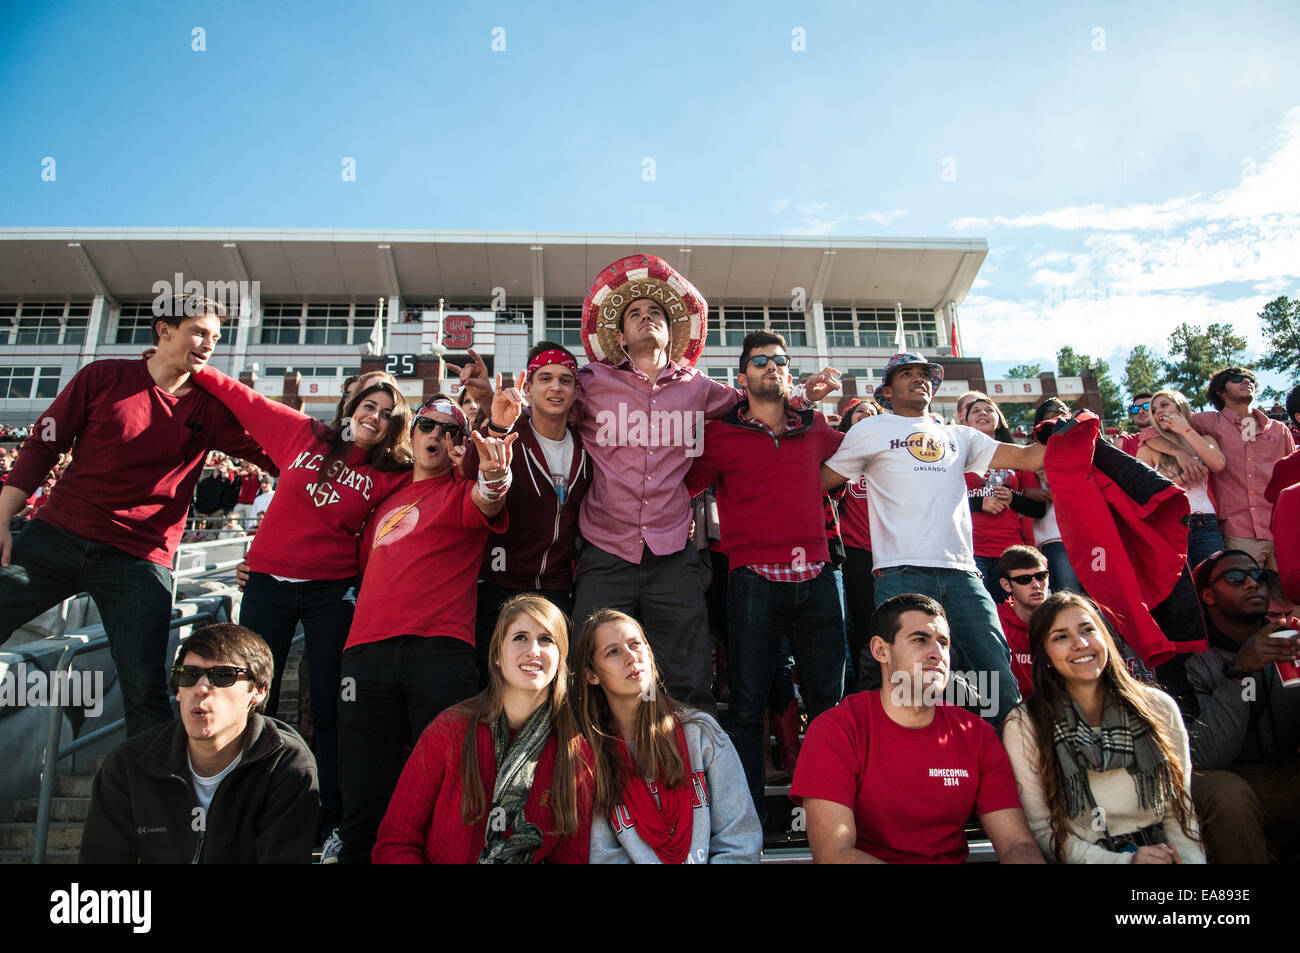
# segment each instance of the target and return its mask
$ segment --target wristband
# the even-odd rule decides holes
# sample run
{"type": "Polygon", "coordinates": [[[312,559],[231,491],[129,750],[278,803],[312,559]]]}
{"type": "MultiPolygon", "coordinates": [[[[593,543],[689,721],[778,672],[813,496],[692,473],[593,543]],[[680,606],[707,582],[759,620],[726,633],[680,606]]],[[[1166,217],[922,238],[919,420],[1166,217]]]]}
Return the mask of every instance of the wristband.
{"type": "Polygon", "coordinates": [[[1225,661],[1223,667],[1223,676],[1231,680],[1237,681],[1247,677],[1250,673],[1236,669],[1233,665],[1231,661],[1225,661]]]}
{"type": "Polygon", "coordinates": [[[511,485],[512,479],[512,471],[507,469],[503,477],[489,481],[480,469],[478,476],[478,485],[480,496],[485,502],[492,503],[501,501],[506,495],[511,485]]]}
{"type": "Polygon", "coordinates": [[[504,427],[497,425],[493,420],[489,419],[487,424],[489,431],[495,434],[507,434],[511,432],[512,427],[504,427]]]}

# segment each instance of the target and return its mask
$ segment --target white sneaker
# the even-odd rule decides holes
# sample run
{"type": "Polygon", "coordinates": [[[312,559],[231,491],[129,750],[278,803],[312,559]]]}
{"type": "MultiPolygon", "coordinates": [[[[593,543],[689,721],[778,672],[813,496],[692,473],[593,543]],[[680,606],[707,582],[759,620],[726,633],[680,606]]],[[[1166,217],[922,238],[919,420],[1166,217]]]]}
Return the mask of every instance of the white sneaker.
{"type": "Polygon", "coordinates": [[[322,850],[320,864],[338,864],[342,846],[342,842],[340,837],[338,828],[335,828],[331,834],[325,841],[322,850]]]}

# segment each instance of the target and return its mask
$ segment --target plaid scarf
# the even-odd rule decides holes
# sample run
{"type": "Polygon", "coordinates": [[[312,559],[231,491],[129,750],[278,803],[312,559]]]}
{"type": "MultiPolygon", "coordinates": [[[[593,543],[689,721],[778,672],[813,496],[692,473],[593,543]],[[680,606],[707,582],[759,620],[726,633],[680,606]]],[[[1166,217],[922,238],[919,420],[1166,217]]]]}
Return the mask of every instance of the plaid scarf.
{"type": "Polygon", "coordinates": [[[549,700],[529,717],[512,742],[509,735],[509,723],[504,711],[490,726],[494,747],[497,774],[490,808],[484,848],[476,862],[482,864],[530,864],[536,851],[543,843],[543,831],[526,819],[524,809],[532,790],[537,765],[551,732],[551,706],[549,700]],[[504,837],[507,830],[512,834],[509,838],[504,837]]]}
{"type": "Polygon", "coordinates": [[[1104,772],[1124,768],[1133,777],[1141,807],[1157,815],[1164,815],[1167,795],[1172,788],[1169,766],[1164,762],[1149,725],[1130,711],[1127,706],[1112,700],[1104,706],[1100,734],[1093,730],[1072,698],[1068,694],[1056,704],[1053,728],[1053,741],[1062,778],[1062,786],[1066,801],[1066,815],[1072,818],[1088,814],[1097,806],[1087,779],[1087,771],[1104,772]]]}

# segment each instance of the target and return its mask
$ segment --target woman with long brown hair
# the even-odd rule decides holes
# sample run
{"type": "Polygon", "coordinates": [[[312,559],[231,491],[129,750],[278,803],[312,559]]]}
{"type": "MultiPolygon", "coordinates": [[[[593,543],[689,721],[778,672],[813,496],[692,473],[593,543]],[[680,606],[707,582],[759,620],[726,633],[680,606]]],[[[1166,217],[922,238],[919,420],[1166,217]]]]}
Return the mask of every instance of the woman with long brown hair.
{"type": "Polygon", "coordinates": [[[1130,675],[1097,605],[1085,596],[1066,591],[1054,594],[1035,610],[1028,623],[1034,693],[1011,712],[1003,726],[1003,740],[1013,768],[1031,830],[1046,856],[1067,863],[1205,863],[1189,792],[1192,768],[1186,731],[1175,701],[1163,691],[1140,683],[1130,675]]]}
{"type": "Polygon", "coordinates": [[[595,810],[592,822],[590,863],[758,863],[762,845],[762,831],[737,752],[715,720],[704,713],[681,706],[665,692],[650,646],[638,621],[614,609],[600,609],[583,624],[574,656],[578,674],[578,706],[581,725],[593,752],[595,767],[595,810]]]}
{"type": "Polygon", "coordinates": [[[295,630],[302,623],[310,675],[310,706],[322,801],[321,824],[324,858],[332,857],[343,809],[338,767],[337,713],[343,650],[353,618],[360,573],[357,534],[376,504],[411,479],[410,410],[393,377],[377,371],[363,376],[334,427],[263,395],[207,365],[193,375],[194,382],[223,403],[280,469],[280,480],[245,559],[251,571],[241,603],[239,623],[259,634],[271,649],[275,665],[266,711],[276,714],[281,681],[295,630]]]}
{"type": "Polygon", "coordinates": [[[586,863],[588,854],[593,786],[590,749],[577,731],[568,700],[568,621],[551,602],[533,593],[510,598],[502,607],[491,639],[488,688],[437,717],[425,730],[410,755],[381,824],[371,858],[376,863],[586,863]]]}

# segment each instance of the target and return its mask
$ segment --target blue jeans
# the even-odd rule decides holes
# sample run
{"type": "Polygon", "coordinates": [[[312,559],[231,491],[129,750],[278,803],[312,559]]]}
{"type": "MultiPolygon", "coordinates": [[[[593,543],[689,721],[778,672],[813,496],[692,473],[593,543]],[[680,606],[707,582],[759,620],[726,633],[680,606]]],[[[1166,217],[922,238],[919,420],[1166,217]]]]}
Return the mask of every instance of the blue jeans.
{"type": "Polygon", "coordinates": [[[1200,520],[1199,525],[1189,526],[1188,541],[1188,562],[1192,570],[1205,559],[1224,548],[1224,540],[1217,520],[1212,514],[1194,514],[1194,516],[1207,516],[1208,519],[1200,520]]]}
{"type": "Polygon", "coordinates": [[[877,576],[875,592],[878,606],[889,598],[905,593],[919,593],[932,597],[944,607],[952,638],[951,671],[972,671],[976,673],[975,687],[987,686],[988,698],[980,699],[993,710],[980,713],[997,728],[1020,699],[1018,687],[1010,669],[1010,654],[995,607],[978,572],[941,568],[897,566],[880,570],[877,576]]]}
{"type": "Polygon", "coordinates": [[[728,665],[732,696],[728,722],[759,817],[765,817],[764,792],[765,787],[763,721],[776,672],[781,638],[787,637],[795,657],[801,691],[810,720],[837,704],[843,694],[845,663],[844,624],[834,572],[827,566],[811,581],[794,583],[770,581],[744,566],[730,573],[728,597],[730,641],[728,665]]]}
{"type": "Polygon", "coordinates": [[[342,655],[354,614],[357,582],[356,578],[288,583],[262,573],[252,572],[240,608],[240,623],[264,638],[271,650],[274,661],[274,675],[266,707],[267,714],[276,715],[283,674],[298,621],[303,624],[309,675],[310,707],[322,807],[319,820],[322,836],[340,824],[342,808],[338,763],[338,700],[341,677],[342,655]]]}
{"type": "Polygon", "coordinates": [[[7,641],[15,630],[65,599],[85,591],[93,599],[104,625],[122,693],[128,736],[174,720],[168,687],[168,648],[172,605],[172,575],[168,568],[126,553],[110,545],[86,540],[34,518],[14,540],[10,565],[0,570],[0,645],[7,641]]]}
{"type": "Polygon", "coordinates": [[[1065,590],[1083,594],[1085,592],[1068,558],[1063,543],[1059,540],[1043,544],[1040,549],[1048,563],[1050,589],[1053,593],[1065,590]]]}
{"type": "Polygon", "coordinates": [[[1007,593],[1002,589],[998,572],[997,565],[999,560],[995,557],[987,557],[976,555],[974,559],[981,574],[984,585],[995,605],[1007,599],[1007,593]]]}

